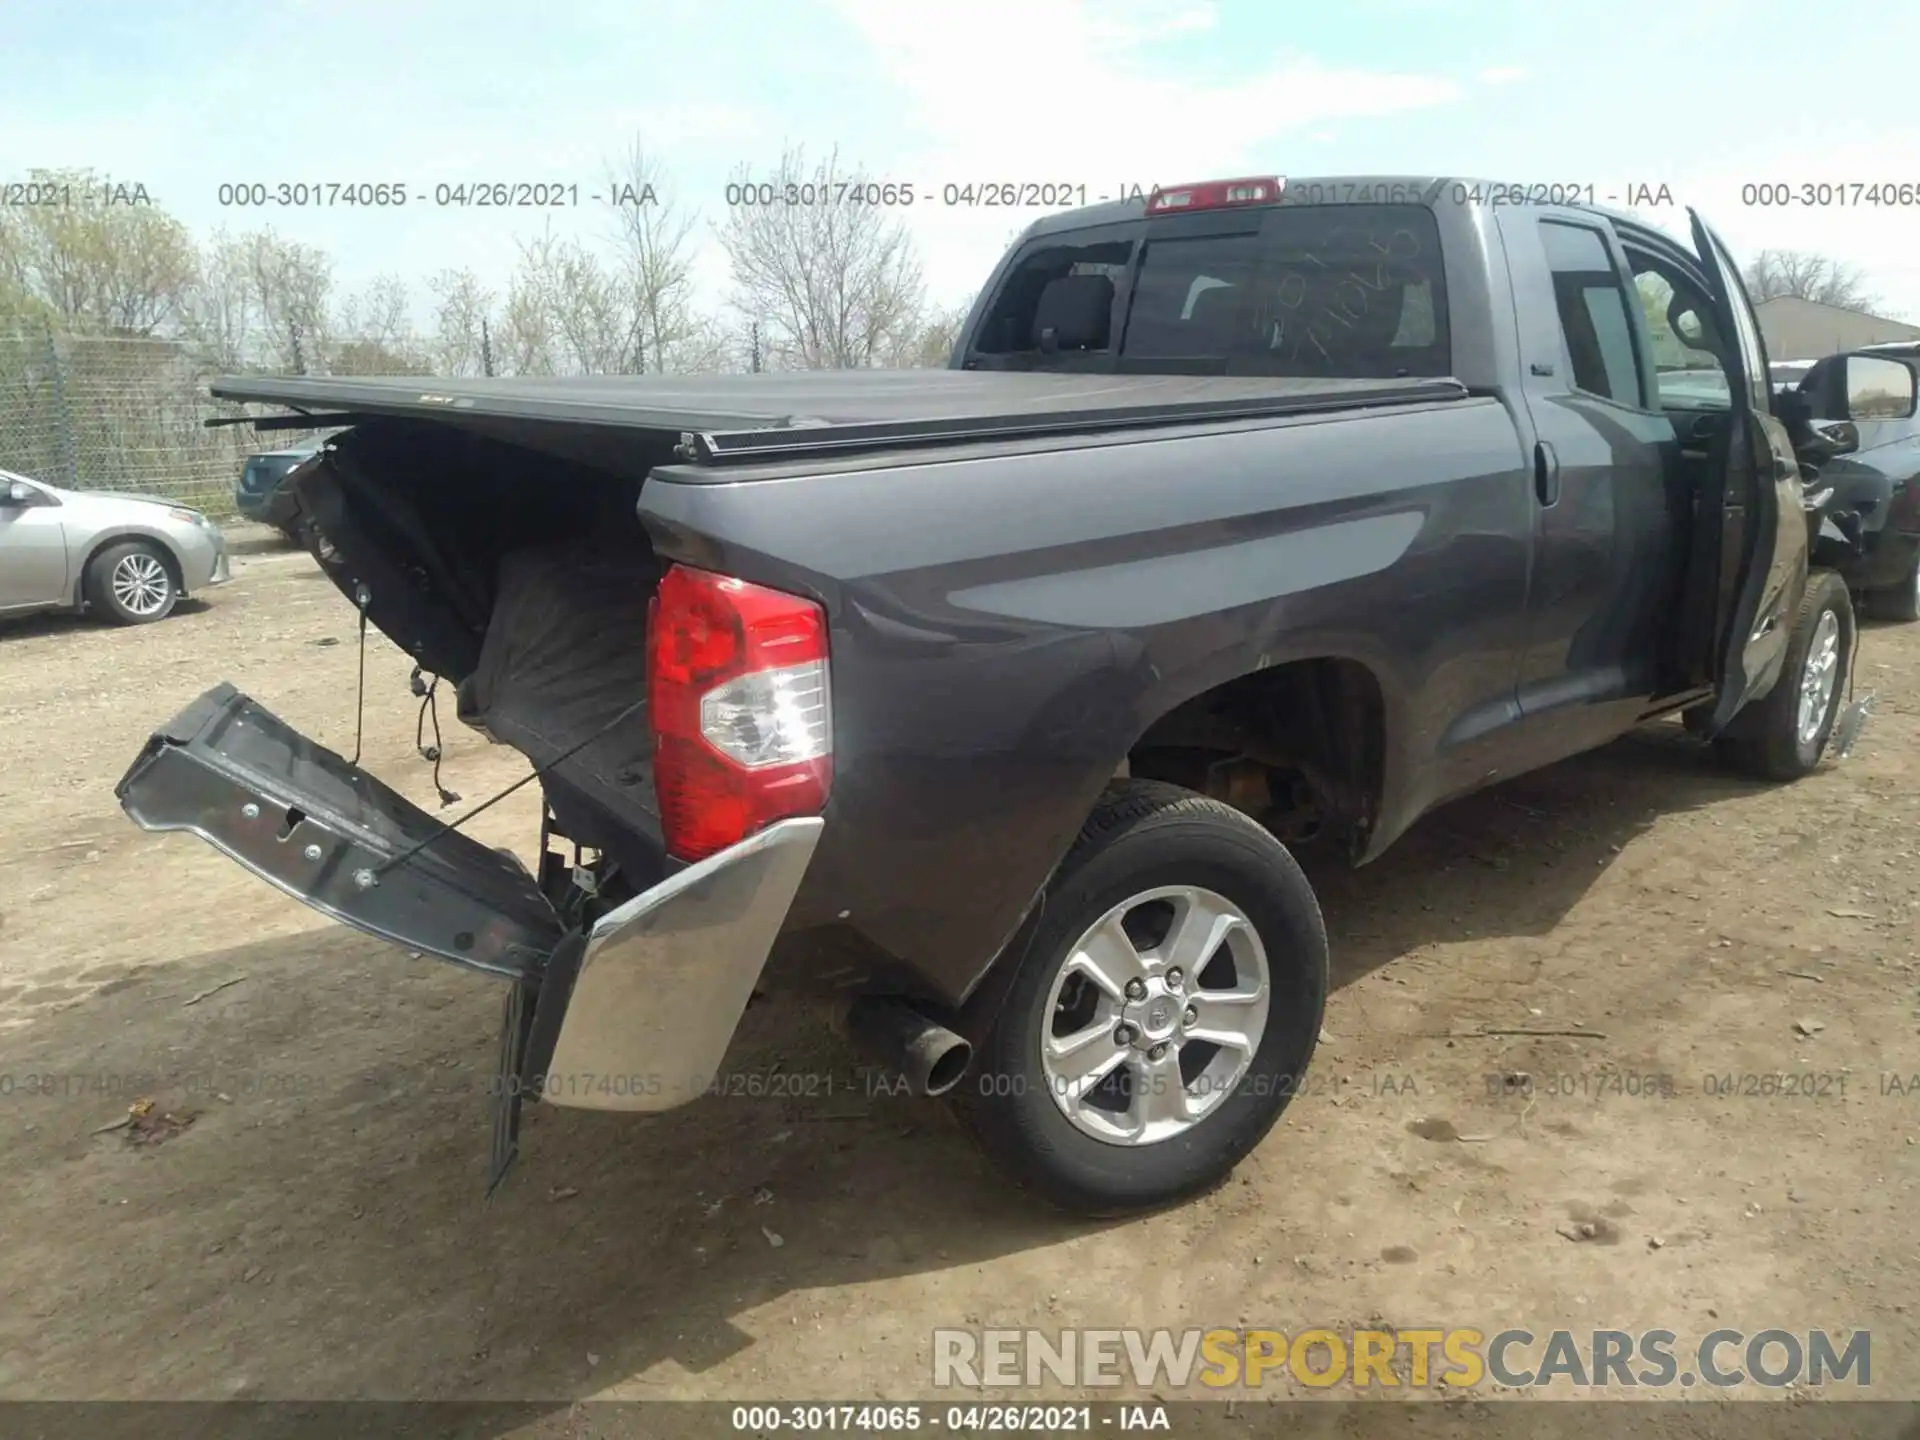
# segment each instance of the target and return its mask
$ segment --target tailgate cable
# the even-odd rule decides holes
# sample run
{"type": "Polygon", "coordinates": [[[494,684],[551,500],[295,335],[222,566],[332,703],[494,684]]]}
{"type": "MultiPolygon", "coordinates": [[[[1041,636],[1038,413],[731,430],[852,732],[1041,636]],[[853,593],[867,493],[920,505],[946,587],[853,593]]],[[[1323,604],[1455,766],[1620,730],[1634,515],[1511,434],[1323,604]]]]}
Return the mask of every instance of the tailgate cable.
{"type": "MultiPolygon", "coordinates": [[[[422,666],[415,664],[409,682],[411,693],[422,698],[422,705],[416,719],[416,749],[421,757],[433,763],[433,782],[442,807],[457,803],[462,797],[441,783],[440,771],[443,743],[437,716],[436,692],[440,677],[436,675],[430,684],[425,681],[422,666]],[[431,747],[424,745],[424,729],[430,713],[433,725],[434,743],[431,747]]],[[[368,618],[371,595],[364,583],[356,586],[354,600],[359,613],[358,640],[355,748],[349,764],[355,768],[359,767],[363,752],[365,689],[365,670],[368,618]]]]}
{"type": "Polygon", "coordinates": [[[367,607],[371,597],[365,587],[361,585],[354,596],[359,610],[358,643],[358,673],[356,711],[356,739],[355,748],[350,765],[358,768],[362,753],[364,718],[365,671],[366,634],[368,622],[367,607]]]}
{"type": "Polygon", "coordinates": [[[405,863],[426,848],[535,779],[540,778],[647,705],[647,698],[643,696],[617,713],[607,721],[551,760],[534,767],[528,774],[451,822],[442,822],[437,830],[391,859],[371,869],[375,879],[405,863]]]}
{"type": "Polygon", "coordinates": [[[411,693],[423,700],[416,719],[416,751],[433,765],[432,778],[442,808],[456,803],[463,797],[445,786],[440,779],[443,745],[437,714],[436,691],[441,678],[436,674],[430,683],[425,680],[422,667],[415,664],[409,682],[411,693]],[[434,743],[430,746],[423,744],[424,727],[430,715],[432,720],[434,743]]]}

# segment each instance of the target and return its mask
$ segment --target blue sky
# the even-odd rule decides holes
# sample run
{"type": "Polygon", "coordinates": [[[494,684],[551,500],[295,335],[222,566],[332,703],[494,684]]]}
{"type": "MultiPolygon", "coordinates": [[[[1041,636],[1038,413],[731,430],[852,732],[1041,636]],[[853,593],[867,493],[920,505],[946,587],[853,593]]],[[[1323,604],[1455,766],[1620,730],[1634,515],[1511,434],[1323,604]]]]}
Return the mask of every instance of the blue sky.
{"type": "MultiPolygon", "coordinates": [[[[718,221],[730,171],[771,165],[787,142],[839,153],[874,176],[920,186],[921,202],[902,214],[920,242],[935,299],[968,297],[1011,233],[1038,212],[940,207],[927,192],[967,180],[1060,181],[1100,189],[1236,174],[1444,173],[1595,185],[1602,195],[1642,181],[1699,206],[1742,256],[1765,245],[1818,249],[1863,269],[1889,312],[1920,320],[1920,206],[1768,208],[1742,204],[1741,185],[1759,181],[1920,182],[1920,137],[1910,61],[1920,50],[1920,6],[1619,1],[1600,7],[1492,0],[1344,0],[1337,7],[1257,0],[968,0],[968,4],[881,0],[248,0],[7,0],[1,8],[0,172],[82,164],[142,184],[200,234],[260,225],[328,248],[344,293],[387,271],[417,281],[443,267],[469,265],[497,285],[540,226],[603,238],[611,218],[590,204],[561,212],[230,210],[217,203],[222,181],[356,181],[563,180],[594,188],[636,134],[665,161],[682,202],[718,221]]],[[[724,294],[724,267],[709,241],[700,273],[711,300],[724,294]]],[[[1683,228],[1682,212],[1651,214],[1683,228]]]]}

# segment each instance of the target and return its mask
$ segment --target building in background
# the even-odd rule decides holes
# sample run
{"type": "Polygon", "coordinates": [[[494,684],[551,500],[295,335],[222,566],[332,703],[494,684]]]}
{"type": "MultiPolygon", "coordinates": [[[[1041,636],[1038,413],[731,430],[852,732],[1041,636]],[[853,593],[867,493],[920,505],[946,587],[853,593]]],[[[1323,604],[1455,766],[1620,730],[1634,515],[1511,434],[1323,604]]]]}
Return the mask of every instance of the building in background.
{"type": "Polygon", "coordinates": [[[1920,341],[1920,326],[1791,296],[1780,296],[1760,302],[1754,307],[1770,360],[1814,359],[1875,344],[1902,341],[1920,341]]]}

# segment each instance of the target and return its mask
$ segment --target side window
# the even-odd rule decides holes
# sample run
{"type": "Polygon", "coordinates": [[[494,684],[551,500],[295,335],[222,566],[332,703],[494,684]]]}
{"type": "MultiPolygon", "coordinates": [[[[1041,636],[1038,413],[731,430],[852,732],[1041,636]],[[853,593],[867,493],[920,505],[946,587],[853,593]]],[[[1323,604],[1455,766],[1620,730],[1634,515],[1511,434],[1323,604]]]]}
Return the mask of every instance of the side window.
{"type": "Polygon", "coordinates": [[[1721,351],[1725,341],[1716,333],[1713,306],[1699,283],[1669,262],[1629,250],[1636,291],[1650,339],[1655,386],[1661,408],[1725,408],[1732,402],[1721,351]]]}
{"type": "Polygon", "coordinates": [[[1589,227],[1554,221],[1542,221],[1540,231],[1552,277],[1560,323],[1573,366],[1573,384],[1577,389],[1638,408],[1644,403],[1625,286],[1601,232],[1589,227]]]}

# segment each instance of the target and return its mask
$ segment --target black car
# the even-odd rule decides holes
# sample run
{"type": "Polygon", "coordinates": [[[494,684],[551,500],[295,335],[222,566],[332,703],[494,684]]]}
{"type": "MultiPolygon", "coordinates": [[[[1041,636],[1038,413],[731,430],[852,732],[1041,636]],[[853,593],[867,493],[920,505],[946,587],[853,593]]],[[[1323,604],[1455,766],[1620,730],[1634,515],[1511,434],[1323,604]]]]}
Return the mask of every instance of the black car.
{"type": "Polygon", "coordinates": [[[1920,371],[1920,344],[1876,346],[1815,362],[1793,389],[1816,421],[1843,415],[1851,417],[1840,433],[1846,451],[1820,465],[1820,483],[1833,489],[1828,522],[1846,530],[1853,554],[1837,567],[1843,579],[1872,612],[1884,618],[1909,622],[1920,619],[1920,419],[1915,416],[1915,396],[1920,380],[1908,375],[1920,371]]]}
{"type": "Polygon", "coordinates": [[[317,445],[302,448],[256,453],[246,459],[234,492],[235,509],[244,517],[279,528],[292,541],[300,544],[291,492],[281,484],[302,462],[317,453],[317,445]]]}

